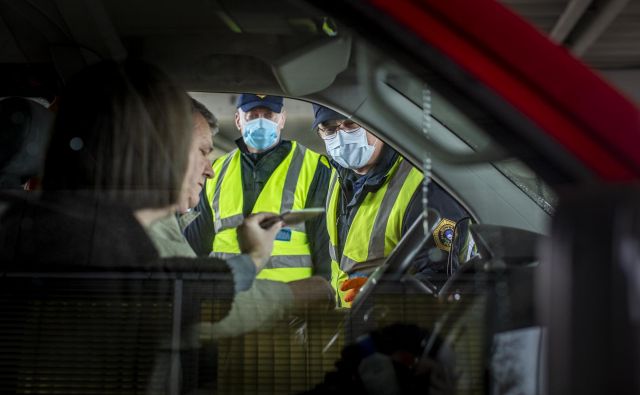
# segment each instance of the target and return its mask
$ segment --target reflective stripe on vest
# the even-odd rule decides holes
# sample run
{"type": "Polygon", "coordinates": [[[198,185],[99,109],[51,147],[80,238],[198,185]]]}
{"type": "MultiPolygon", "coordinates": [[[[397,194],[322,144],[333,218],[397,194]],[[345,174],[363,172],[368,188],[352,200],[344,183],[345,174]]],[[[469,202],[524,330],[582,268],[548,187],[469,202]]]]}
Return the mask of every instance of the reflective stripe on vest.
{"type": "Polygon", "coordinates": [[[408,162],[400,157],[390,169],[382,186],[375,192],[369,192],[359,206],[347,234],[342,255],[338,261],[337,250],[338,239],[337,218],[338,203],[340,194],[340,185],[337,181],[337,173],[333,171],[327,202],[327,225],[330,238],[330,255],[332,259],[332,285],[336,291],[338,301],[342,307],[349,307],[350,303],[344,301],[345,292],[339,290],[341,284],[348,278],[349,274],[359,271],[369,272],[382,264],[401,238],[404,215],[412,197],[421,184],[423,175],[408,162]]]}
{"type": "MultiPolygon", "coordinates": [[[[241,153],[237,149],[216,160],[213,165],[214,175],[212,182],[207,182],[206,197],[211,204],[215,233],[212,249],[212,255],[221,258],[228,258],[239,254],[240,250],[237,240],[236,228],[244,220],[243,209],[244,199],[242,190],[241,153]]],[[[320,155],[292,141],[292,149],[267,180],[254,205],[251,213],[268,212],[278,214],[285,211],[303,209],[305,206],[310,185],[314,177],[320,159],[320,155]]],[[[312,276],[312,266],[310,246],[306,235],[304,222],[284,230],[288,240],[275,240],[271,259],[256,278],[287,282],[306,278],[312,276]]]]}

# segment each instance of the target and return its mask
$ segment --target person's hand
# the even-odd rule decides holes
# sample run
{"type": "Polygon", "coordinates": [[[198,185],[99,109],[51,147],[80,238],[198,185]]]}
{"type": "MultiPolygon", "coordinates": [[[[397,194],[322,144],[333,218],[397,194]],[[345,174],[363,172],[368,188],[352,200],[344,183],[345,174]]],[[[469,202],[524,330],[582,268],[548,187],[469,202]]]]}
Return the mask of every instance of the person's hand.
{"type": "Polygon", "coordinates": [[[282,221],[278,221],[265,230],[260,225],[261,222],[277,215],[269,213],[259,213],[247,217],[237,229],[237,238],[241,252],[250,256],[256,266],[258,271],[266,264],[270,257],[273,247],[273,243],[276,235],[283,225],[282,221]]]}
{"type": "Polygon", "coordinates": [[[309,305],[326,306],[328,310],[335,308],[335,292],[329,282],[320,276],[313,276],[302,280],[298,280],[287,283],[294,297],[294,306],[299,307],[305,307],[309,305]]]}
{"type": "Polygon", "coordinates": [[[355,299],[361,288],[366,282],[368,278],[366,277],[354,277],[344,281],[341,285],[340,288],[341,291],[348,291],[344,298],[345,302],[351,302],[355,299]]]}

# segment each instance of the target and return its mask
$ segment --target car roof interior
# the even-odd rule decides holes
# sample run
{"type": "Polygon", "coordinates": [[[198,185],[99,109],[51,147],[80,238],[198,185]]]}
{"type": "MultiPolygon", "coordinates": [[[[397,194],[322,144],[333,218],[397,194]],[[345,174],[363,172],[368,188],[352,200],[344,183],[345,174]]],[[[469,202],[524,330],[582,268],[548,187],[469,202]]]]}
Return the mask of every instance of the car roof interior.
{"type": "MultiPolygon", "coordinates": [[[[423,91],[418,79],[386,57],[380,50],[358,38],[349,27],[337,22],[325,13],[303,3],[280,0],[260,3],[249,0],[190,0],[177,3],[154,2],[143,0],[88,2],[79,0],[55,1],[30,0],[23,2],[0,1],[0,38],[5,43],[0,59],[1,96],[43,97],[52,100],[68,78],[87,65],[103,59],[122,59],[131,54],[157,64],[195,96],[206,103],[214,98],[202,92],[255,92],[300,98],[325,104],[353,118],[377,133],[416,164],[421,164],[423,152],[429,151],[433,158],[434,178],[462,202],[478,220],[543,231],[548,218],[546,213],[519,188],[499,173],[488,161],[510,159],[510,155],[474,125],[485,125],[491,121],[478,112],[466,111],[464,117],[441,98],[442,89],[433,92],[433,109],[449,121],[446,126],[438,122],[434,125],[432,139],[429,143],[422,137],[420,101],[412,100],[423,91]],[[467,197],[479,189],[498,195],[472,202],[467,197]],[[408,85],[388,83],[398,76],[411,78],[408,85]],[[447,127],[457,126],[466,136],[455,136],[447,127]],[[511,202],[507,211],[501,201],[511,202]]],[[[310,131],[311,115],[309,106],[298,104],[289,109],[287,134],[313,149],[323,152],[322,142],[310,131]]],[[[232,123],[233,113],[216,114],[221,120],[221,148],[230,149],[237,133],[232,123]]],[[[446,84],[437,84],[437,74],[421,75],[446,91],[446,84]]],[[[230,106],[233,96],[221,96],[230,106]]]]}

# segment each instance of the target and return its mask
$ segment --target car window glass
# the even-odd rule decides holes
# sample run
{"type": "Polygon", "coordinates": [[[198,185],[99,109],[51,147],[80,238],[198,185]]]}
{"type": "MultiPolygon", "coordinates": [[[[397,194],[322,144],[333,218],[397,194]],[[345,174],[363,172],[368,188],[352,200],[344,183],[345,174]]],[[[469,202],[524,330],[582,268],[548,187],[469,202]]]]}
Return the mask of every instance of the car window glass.
{"type": "MultiPolygon", "coordinates": [[[[447,100],[436,91],[432,91],[431,111],[434,122],[443,127],[463,141],[472,151],[481,151],[485,149],[500,145],[481,129],[485,119],[479,117],[472,119],[466,114],[461,112],[447,100]]],[[[553,207],[557,199],[555,194],[549,186],[527,166],[520,160],[513,158],[508,158],[493,163],[493,165],[532,199],[541,208],[550,215],[553,211],[553,207]]],[[[424,86],[419,83],[417,79],[406,72],[400,76],[394,75],[386,80],[387,84],[409,99],[417,106],[421,107],[424,86]]]]}
{"type": "MultiPolygon", "coordinates": [[[[512,257],[501,247],[517,245],[506,227],[526,228],[528,232],[527,253],[545,232],[556,201],[554,190],[507,146],[487,132],[497,125],[485,114],[465,110],[445,97],[446,83],[408,67],[376,43],[376,36],[360,35],[357,26],[344,26],[317,10],[279,1],[282,8],[223,0],[185,6],[136,1],[127,6],[104,2],[118,37],[133,55],[139,50],[163,66],[218,118],[220,132],[213,137],[213,160],[237,149],[241,135],[236,124],[236,102],[241,92],[284,94],[287,114],[282,137],[325,155],[325,144],[312,129],[314,101],[333,107],[380,138],[419,170],[416,179],[425,171],[433,183],[424,188],[416,181],[414,196],[422,206],[425,190],[453,199],[460,214],[455,219],[439,208],[428,212],[427,236],[419,229],[393,252],[395,262],[384,261],[392,254],[386,251],[367,286],[368,273],[355,273],[371,297],[353,311],[308,305],[306,300],[315,290],[311,285],[287,285],[266,281],[233,297],[233,286],[219,273],[233,266],[213,266],[207,258],[167,260],[149,268],[141,258],[137,267],[119,272],[31,274],[19,271],[3,278],[19,278],[4,288],[3,309],[12,313],[1,324],[10,328],[0,344],[19,344],[0,358],[0,366],[18,361],[19,390],[38,387],[51,393],[62,380],[49,374],[57,368],[88,386],[101,384],[102,373],[117,385],[132,386],[140,393],[195,391],[209,393],[301,393],[324,381],[344,377],[349,386],[356,382],[385,384],[387,376],[370,374],[398,364],[408,368],[398,374],[425,373],[437,358],[461,393],[478,393],[487,388],[488,361],[510,367],[501,353],[491,354],[493,324],[501,330],[517,324],[520,311],[528,312],[530,299],[495,305],[521,289],[529,290],[533,276],[529,271],[515,285],[502,270],[512,257]],[[410,266],[419,256],[410,249],[420,244],[430,262],[446,262],[451,251],[465,257],[456,265],[419,270],[410,266]],[[423,133],[425,92],[430,96],[430,124],[427,136],[423,133]],[[444,293],[434,279],[443,274],[451,285],[444,293]],[[354,366],[359,370],[336,376],[325,373],[354,366]],[[378,357],[398,346],[394,361],[378,357]],[[148,6],[154,6],[154,18],[139,18],[148,6]],[[59,367],[54,357],[59,354],[73,362],[59,367]],[[227,327],[223,320],[231,310],[237,320],[227,327]],[[90,345],[85,358],[73,344],[90,345]],[[384,271],[399,266],[412,268],[402,273],[384,271]],[[184,59],[176,55],[182,47],[192,49],[184,59]],[[461,232],[458,244],[451,246],[454,230],[461,232]],[[88,361],[108,361],[97,370],[88,361]],[[377,353],[371,345],[382,338],[377,353]],[[447,363],[457,359],[455,370],[447,363]]],[[[117,232],[88,226],[80,236],[96,235],[109,250],[131,252],[156,251],[128,211],[125,220],[116,224],[117,232]],[[142,242],[107,237],[127,234],[131,229],[142,242]]],[[[371,229],[356,229],[365,248],[386,247],[387,224],[371,229]]],[[[207,216],[214,228],[223,222],[198,205],[179,215],[178,224],[207,216]]],[[[90,207],[72,205],[65,217],[105,221],[110,211],[94,217],[90,207]]],[[[315,238],[290,234],[311,224],[306,223],[275,235],[280,247],[295,238],[313,246],[315,238]]],[[[176,226],[176,213],[170,212],[162,226],[173,227],[167,244],[184,241],[183,229],[176,226]]],[[[242,179],[237,178],[232,203],[242,207],[242,179]]],[[[526,255],[517,262],[526,270],[537,263],[535,256],[526,255]]],[[[68,141],[72,154],[83,149],[82,139],[68,141]]],[[[387,228],[411,228],[403,216],[387,228]]],[[[69,259],[82,264],[93,255],[89,252],[69,259]]],[[[212,183],[195,183],[213,196],[212,183]]],[[[233,235],[243,215],[233,213],[238,222],[228,228],[233,235]]],[[[367,178],[358,175],[350,179],[350,187],[367,178]]],[[[27,234],[38,218],[20,228],[27,234]]],[[[381,209],[366,212],[374,220],[381,209]]],[[[54,226],[43,230],[58,236],[54,226]]],[[[110,266],[118,259],[104,258],[110,266]]],[[[509,343],[508,335],[496,344],[509,343]]],[[[255,118],[247,112],[245,122],[255,118]]],[[[351,393],[351,387],[336,387],[351,393]]]]}

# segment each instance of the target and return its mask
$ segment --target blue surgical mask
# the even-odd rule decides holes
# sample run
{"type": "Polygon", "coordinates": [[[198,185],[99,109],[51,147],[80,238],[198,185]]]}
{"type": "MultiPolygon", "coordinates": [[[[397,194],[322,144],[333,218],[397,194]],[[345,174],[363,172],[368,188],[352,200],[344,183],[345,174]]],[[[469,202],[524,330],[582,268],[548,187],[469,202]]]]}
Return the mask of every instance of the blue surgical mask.
{"type": "Polygon", "coordinates": [[[330,140],[325,140],[327,152],[333,160],[337,162],[340,166],[351,169],[360,169],[366,165],[375,151],[375,147],[368,144],[366,133],[362,127],[350,133],[340,130],[334,138],[330,140]]]}
{"type": "Polygon", "coordinates": [[[276,144],[279,135],[278,132],[278,124],[272,121],[262,118],[257,118],[247,122],[244,128],[242,136],[246,145],[259,150],[264,150],[276,144]]]}

